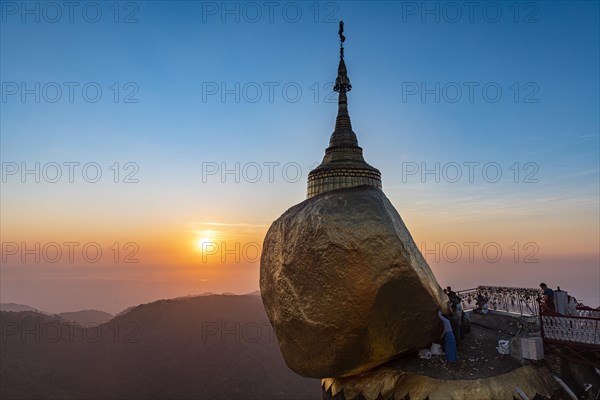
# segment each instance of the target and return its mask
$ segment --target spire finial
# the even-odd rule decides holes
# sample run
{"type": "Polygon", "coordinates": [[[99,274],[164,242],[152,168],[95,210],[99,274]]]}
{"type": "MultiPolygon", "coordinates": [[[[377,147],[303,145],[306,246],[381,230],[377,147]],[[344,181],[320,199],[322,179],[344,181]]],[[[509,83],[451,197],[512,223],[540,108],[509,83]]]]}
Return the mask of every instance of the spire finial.
{"type": "Polygon", "coordinates": [[[345,36],[343,35],[344,27],[344,23],[341,19],[340,21],[339,26],[339,32],[338,32],[340,39],[340,56],[343,60],[344,56],[344,51],[343,44],[345,41],[345,36]]]}
{"type": "MultiPolygon", "coordinates": [[[[343,21],[340,21],[339,25],[340,49],[340,59],[338,69],[338,73],[333,90],[339,92],[338,103],[338,115],[336,120],[336,124],[334,132],[347,132],[352,132],[351,123],[347,107],[347,97],[346,93],[353,89],[347,74],[347,70],[344,59],[344,48],[345,36],[343,35],[344,27],[343,21]]],[[[352,140],[356,141],[355,136],[352,140]]]]}
{"type": "Polygon", "coordinates": [[[338,69],[338,75],[334,87],[334,91],[339,92],[345,92],[350,91],[352,87],[349,79],[347,75],[347,71],[344,60],[344,48],[345,36],[343,35],[344,29],[344,22],[340,20],[339,26],[340,48],[340,61],[338,69]]]}

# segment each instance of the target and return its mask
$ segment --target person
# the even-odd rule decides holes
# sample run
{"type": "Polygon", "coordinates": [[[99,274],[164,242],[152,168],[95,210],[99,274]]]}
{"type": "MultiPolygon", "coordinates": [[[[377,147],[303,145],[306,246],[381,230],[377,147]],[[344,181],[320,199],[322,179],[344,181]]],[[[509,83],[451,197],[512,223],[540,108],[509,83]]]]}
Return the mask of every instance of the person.
{"type": "Polygon", "coordinates": [[[438,313],[439,318],[441,319],[444,327],[445,347],[446,358],[448,363],[456,363],[458,360],[456,347],[456,343],[451,324],[450,320],[443,315],[440,310],[438,313]]]}
{"type": "Polygon", "coordinates": [[[463,330],[464,333],[470,333],[471,331],[471,321],[469,313],[465,312],[462,313],[461,322],[461,326],[463,330]]]}
{"type": "Polygon", "coordinates": [[[548,310],[555,311],[554,295],[554,291],[547,286],[546,283],[540,283],[540,288],[542,289],[543,293],[543,299],[548,310]]]}
{"type": "Polygon", "coordinates": [[[483,306],[481,310],[481,314],[484,314],[485,315],[489,313],[489,307],[487,301],[483,306]]]}
{"type": "Polygon", "coordinates": [[[577,315],[577,307],[578,303],[576,299],[572,296],[568,296],[568,311],[569,315],[577,315]]]}
{"type": "Polygon", "coordinates": [[[454,291],[453,292],[450,286],[448,286],[444,291],[448,297],[449,300],[454,311],[457,308],[462,309],[462,308],[461,304],[462,300],[454,291]]]}
{"type": "Polygon", "coordinates": [[[460,346],[462,341],[464,338],[464,331],[462,325],[462,310],[459,309],[457,305],[452,305],[452,313],[450,316],[451,327],[452,327],[456,345],[458,347],[460,346]]]}
{"type": "Polygon", "coordinates": [[[447,294],[447,295],[450,301],[452,302],[452,301],[456,295],[457,294],[453,291],[452,290],[450,286],[447,286],[446,290],[443,291],[447,294]]]}
{"type": "Polygon", "coordinates": [[[478,292],[477,297],[476,307],[473,311],[474,313],[481,314],[487,314],[488,312],[488,304],[487,298],[485,298],[481,292],[478,292]]]}

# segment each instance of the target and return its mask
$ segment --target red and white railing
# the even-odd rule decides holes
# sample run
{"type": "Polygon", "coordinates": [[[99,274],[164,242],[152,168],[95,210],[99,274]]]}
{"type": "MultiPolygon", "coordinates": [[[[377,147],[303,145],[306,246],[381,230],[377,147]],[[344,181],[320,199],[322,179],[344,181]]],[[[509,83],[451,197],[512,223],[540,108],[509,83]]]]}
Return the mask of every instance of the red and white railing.
{"type": "Polygon", "coordinates": [[[541,321],[541,334],[543,338],[559,342],[593,345],[600,345],[600,318],[580,316],[568,316],[556,314],[543,313],[540,317],[541,321]]]}

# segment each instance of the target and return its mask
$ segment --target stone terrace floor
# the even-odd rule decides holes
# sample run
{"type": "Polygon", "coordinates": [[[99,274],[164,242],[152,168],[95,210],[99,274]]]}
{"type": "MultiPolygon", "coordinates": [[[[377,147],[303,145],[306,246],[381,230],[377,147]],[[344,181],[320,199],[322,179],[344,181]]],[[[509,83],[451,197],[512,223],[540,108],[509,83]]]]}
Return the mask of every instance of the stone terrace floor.
{"type": "Polygon", "coordinates": [[[508,355],[500,355],[496,348],[500,339],[510,340],[518,331],[518,318],[495,314],[482,315],[472,314],[471,332],[466,334],[465,338],[458,347],[458,364],[447,364],[444,356],[434,356],[428,360],[419,358],[416,354],[391,362],[389,365],[407,372],[412,372],[438,379],[476,379],[494,376],[514,370],[522,365],[520,361],[508,355]]]}

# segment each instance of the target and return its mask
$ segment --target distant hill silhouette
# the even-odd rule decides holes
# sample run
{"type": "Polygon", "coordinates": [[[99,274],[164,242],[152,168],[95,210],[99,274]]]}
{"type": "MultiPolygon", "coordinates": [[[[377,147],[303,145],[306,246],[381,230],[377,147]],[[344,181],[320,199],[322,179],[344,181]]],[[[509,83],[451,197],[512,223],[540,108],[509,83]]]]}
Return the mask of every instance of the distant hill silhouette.
{"type": "MultiPolygon", "coordinates": [[[[114,316],[106,312],[98,310],[79,310],[81,311],[68,312],[64,312],[57,314],[55,314],[68,321],[75,322],[83,326],[88,324],[97,325],[110,321],[114,316]]],[[[34,312],[47,315],[52,315],[52,314],[24,304],[8,303],[0,303],[0,311],[15,312],[24,312],[22,311],[34,312]]]]}
{"type": "Polygon", "coordinates": [[[52,316],[30,311],[0,313],[2,331],[0,367],[1,388],[0,395],[2,399],[255,399],[315,399],[321,397],[319,380],[301,378],[286,367],[259,296],[251,295],[207,295],[160,301],[137,306],[96,327],[84,328],[76,324],[70,324],[56,314],[52,316]]]}
{"type": "Polygon", "coordinates": [[[27,305],[12,303],[0,303],[0,311],[4,311],[17,312],[26,311],[37,312],[45,314],[50,314],[27,305]]]}
{"type": "Polygon", "coordinates": [[[84,326],[89,324],[93,325],[97,325],[105,323],[111,320],[114,316],[106,312],[97,310],[82,310],[80,311],[59,313],[58,315],[66,320],[79,323],[80,325],[84,326]]]}

